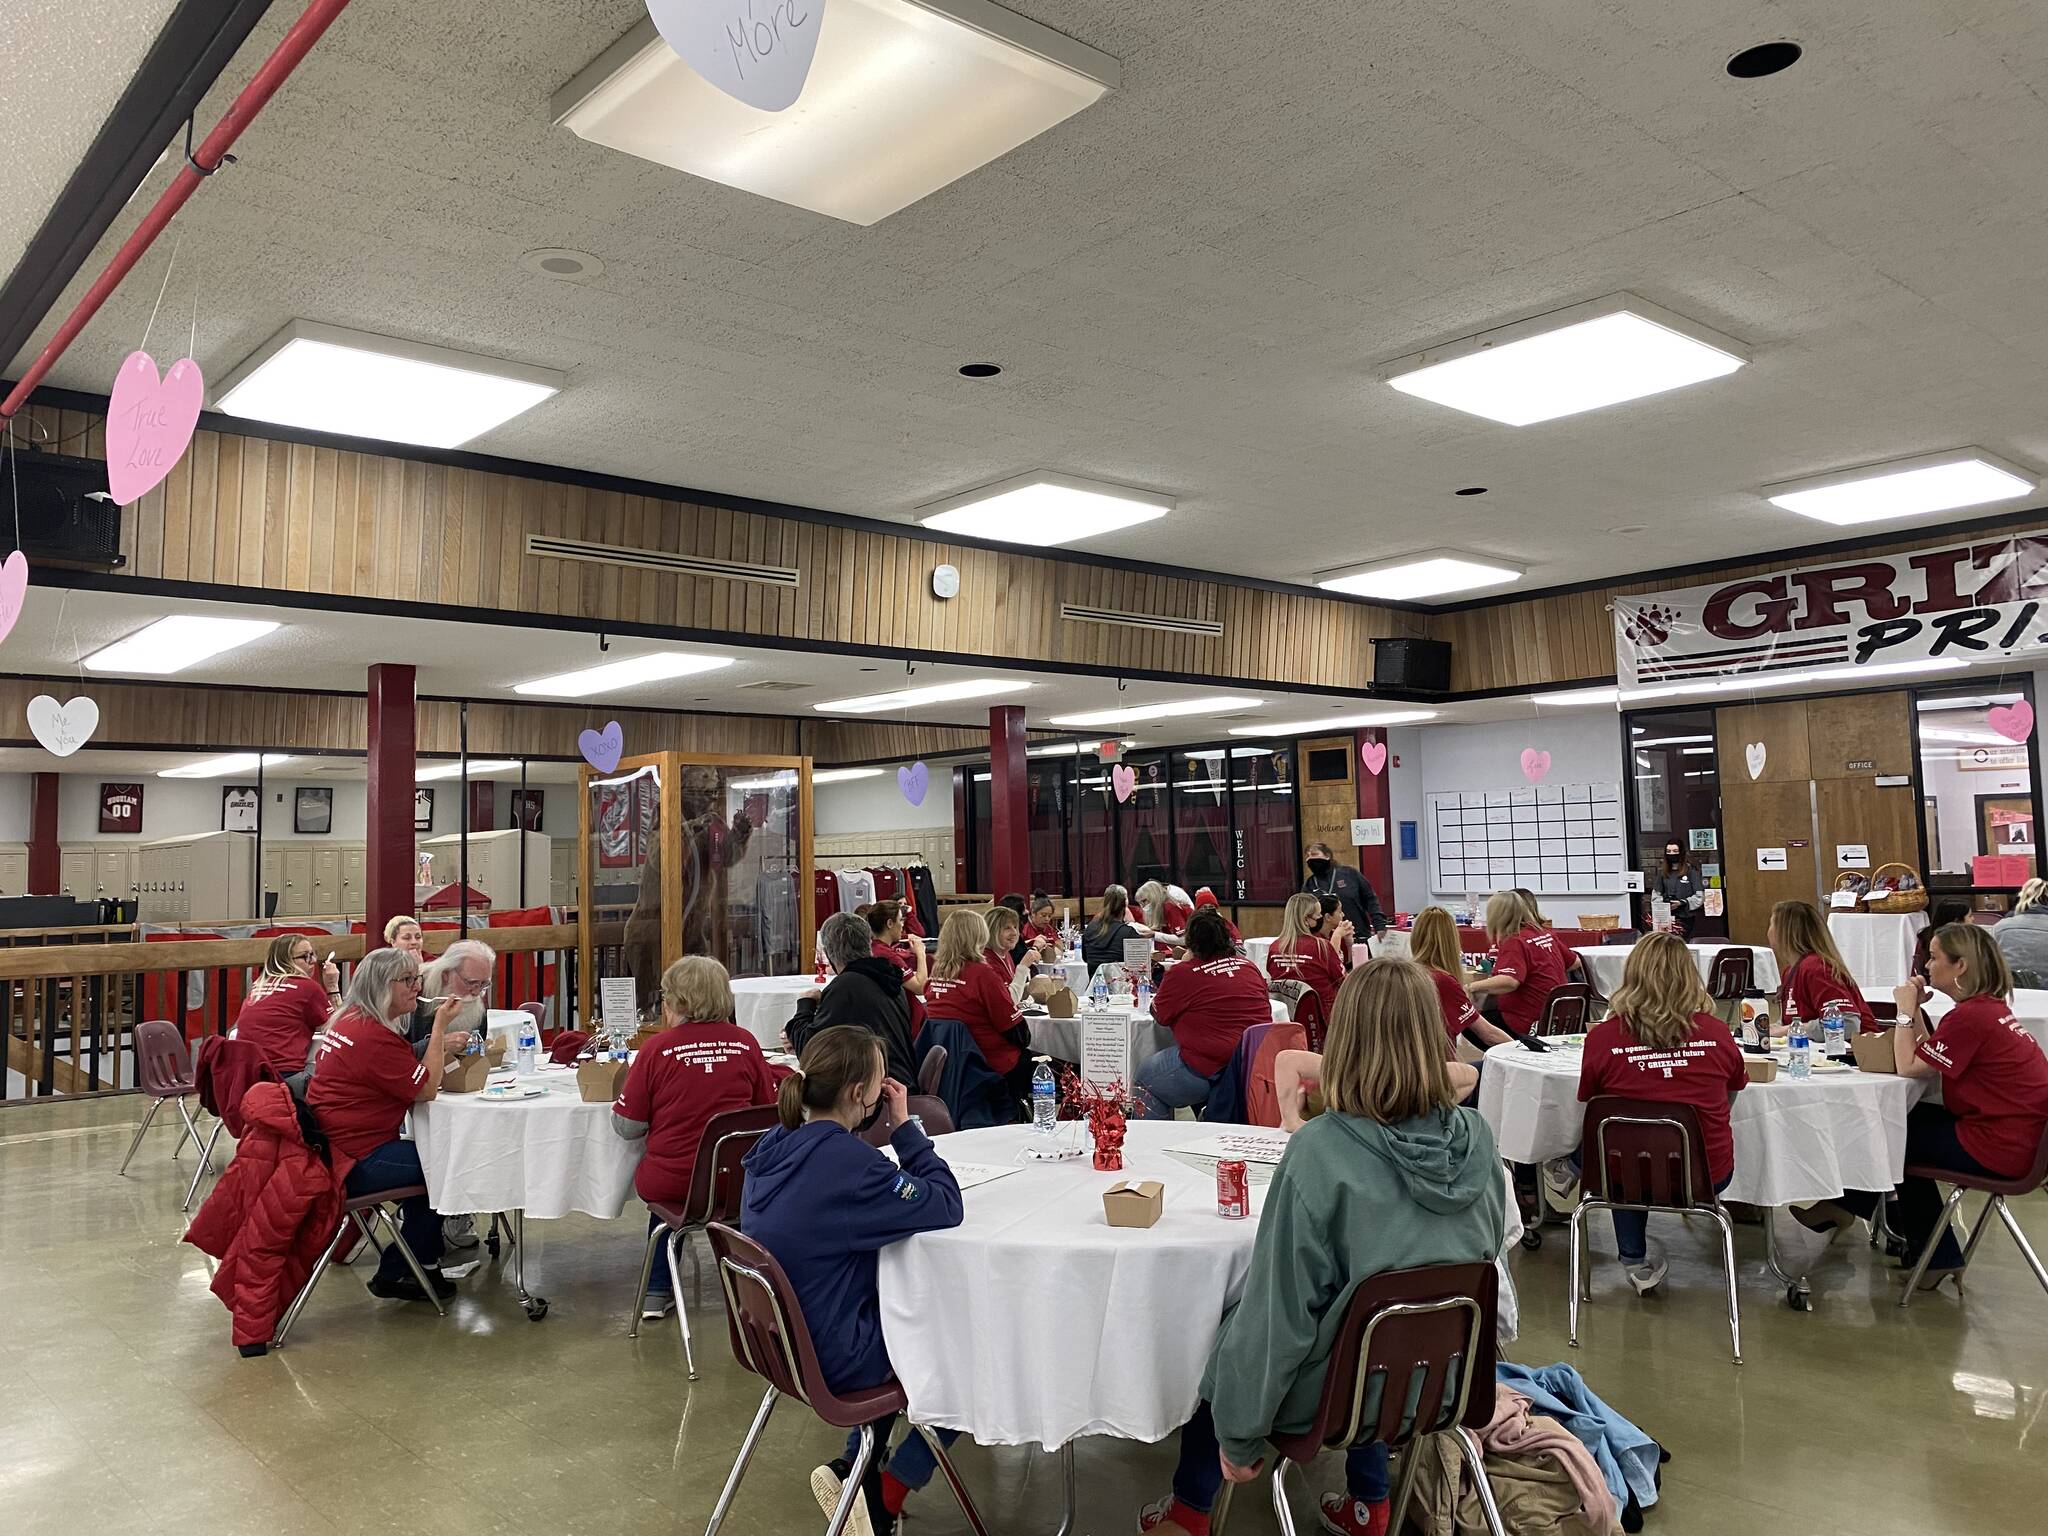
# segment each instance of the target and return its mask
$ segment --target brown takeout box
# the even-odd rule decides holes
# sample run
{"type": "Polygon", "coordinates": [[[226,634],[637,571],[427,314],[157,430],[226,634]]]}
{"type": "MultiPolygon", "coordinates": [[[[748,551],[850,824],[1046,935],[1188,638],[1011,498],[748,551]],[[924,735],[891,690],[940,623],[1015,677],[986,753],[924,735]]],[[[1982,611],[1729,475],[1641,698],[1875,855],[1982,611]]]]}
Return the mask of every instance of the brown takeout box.
{"type": "Polygon", "coordinates": [[[1857,1034],[1849,1041],[1857,1067],[1864,1072],[1896,1074],[1896,1056],[1892,1029],[1888,1028],[1880,1032],[1857,1034]]]}
{"type": "Polygon", "coordinates": [[[618,1098],[630,1063],[623,1061],[590,1060],[579,1063],[576,1072],[580,1098],[585,1102],[608,1102],[618,1098]]]}
{"type": "Polygon", "coordinates": [[[1028,997],[1046,1007],[1049,1015],[1056,1018],[1070,1018],[1076,1016],[1077,1000],[1073,991],[1063,980],[1053,977],[1037,977],[1030,982],[1026,990],[1028,997]]]}
{"type": "Polygon", "coordinates": [[[460,1056],[444,1070],[439,1091],[443,1093],[468,1093],[480,1091],[484,1087],[495,1064],[488,1055],[470,1055],[460,1056]]]}
{"type": "Polygon", "coordinates": [[[1156,1180],[1120,1181],[1104,1192],[1103,1201],[1106,1219],[1111,1227],[1148,1228],[1161,1219],[1164,1184],[1156,1180]]]}
{"type": "Polygon", "coordinates": [[[1745,1055],[1744,1062],[1749,1082],[1753,1084],[1767,1084],[1775,1081],[1779,1072],[1779,1065],[1774,1057],[1745,1055]]]}

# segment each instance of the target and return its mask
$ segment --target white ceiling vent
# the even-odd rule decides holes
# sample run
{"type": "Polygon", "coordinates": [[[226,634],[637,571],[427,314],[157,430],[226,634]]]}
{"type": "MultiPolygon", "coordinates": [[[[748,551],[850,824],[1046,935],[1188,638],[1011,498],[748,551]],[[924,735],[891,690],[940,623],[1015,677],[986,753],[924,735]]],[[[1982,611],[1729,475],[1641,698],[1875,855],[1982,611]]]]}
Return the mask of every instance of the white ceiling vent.
{"type": "Polygon", "coordinates": [[[1215,638],[1223,636],[1223,626],[1220,622],[1171,616],[1147,614],[1105,608],[1062,603],[1059,614],[1064,621],[1100,624],[1163,631],[1215,638]]]}
{"type": "Polygon", "coordinates": [[[801,585],[798,568],[750,564],[662,550],[611,545],[550,535],[528,533],[525,548],[529,556],[562,559],[656,571],[667,574],[707,577],[790,588],[801,585]]]}

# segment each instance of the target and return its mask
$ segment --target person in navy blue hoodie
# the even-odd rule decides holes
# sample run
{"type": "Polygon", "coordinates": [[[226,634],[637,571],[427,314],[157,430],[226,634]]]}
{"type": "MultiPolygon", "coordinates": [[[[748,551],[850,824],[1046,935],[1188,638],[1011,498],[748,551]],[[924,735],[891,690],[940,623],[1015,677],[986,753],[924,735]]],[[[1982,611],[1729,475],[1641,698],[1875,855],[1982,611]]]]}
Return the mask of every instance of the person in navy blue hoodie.
{"type": "MultiPolygon", "coordinates": [[[[847,1025],[822,1030],[805,1045],[798,1070],[782,1083],[777,1100],[780,1123],[747,1155],[741,1229],[775,1256],[798,1295],[826,1383],[838,1394],[874,1387],[893,1376],[881,1327],[877,1251],[915,1233],[958,1226],[963,1208],[958,1182],[925,1133],[908,1117],[905,1085],[886,1077],[882,1044],[867,1030],[847,1025]],[[897,1160],[893,1162],[855,1133],[878,1108],[897,1160]]],[[[912,1431],[884,1471],[879,1454],[871,1459],[845,1532],[853,1536],[892,1531],[907,1493],[927,1483],[936,1464],[921,1436],[912,1431]]],[[[828,1515],[835,1510],[859,1447],[859,1432],[849,1438],[846,1460],[815,1469],[811,1488],[828,1515]]],[[[878,1444],[886,1448],[894,1415],[873,1425],[878,1444]]]]}

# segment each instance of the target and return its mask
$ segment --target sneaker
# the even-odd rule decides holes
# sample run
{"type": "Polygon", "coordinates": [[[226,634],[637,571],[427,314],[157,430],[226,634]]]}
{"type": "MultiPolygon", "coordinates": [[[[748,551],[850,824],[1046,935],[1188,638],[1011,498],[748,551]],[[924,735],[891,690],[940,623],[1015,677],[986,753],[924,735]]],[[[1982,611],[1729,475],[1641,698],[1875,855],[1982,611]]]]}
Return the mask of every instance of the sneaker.
{"type": "Polygon", "coordinates": [[[1164,1536],[1185,1532],[1189,1529],[1172,1516],[1176,1501],[1171,1493],[1140,1510],[1138,1529],[1140,1533],[1160,1532],[1164,1536]]]}
{"type": "Polygon", "coordinates": [[[640,1313],[641,1321],[656,1321],[664,1318],[675,1310],[675,1302],[672,1294],[649,1291],[640,1313]]]}
{"type": "Polygon", "coordinates": [[[409,1274],[393,1278],[374,1276],[368,1283],[367,1288],[372,1295],[379,1298],[408,1302],[426,1302],[429,1294],[409,1274]]]}
{"type": "Polygon", "coordinates": [[[1575,1203],[1580,1181],[1580,1173],[1567,1156],[1547,1160],[1542,1166],[1543,1181],[1549,1193],[1559,1199],[1575,1203]]]}
{"type": "Polygon", "coordinates": [[[1390,1517],[1390,1503],[1386,1499],[1371,1503],[1353,1498],[1346,1492],[1325,1495],[1320,1505],[1321,1527],[1334,1536],[1387,1536],[1390,1517]]]}
{"type": "MultiPolygon", "coordinates": [[[[815,1467],[810,1476],[811,1491],[828,1519],[836,1512],[845,1486],[845,1477],[852,1468],[843,1461],[815,1467]]],[[[848,1521],[843,1529],[843,1536],[876,1536],[865,1497],[857,1497],[853,1502],[848,1521]]]]}
{"type": "Polygon", "coordinates": [[[1622,1266],[1628,1282],[1639,1296],[1647,1294],[1661,1284],[1668,1271],[1668,1265],[1662,1250],[1654,1243],[1646,1244],[1646,1254],[1642,1260],[1635,1262],[1623,1261],[1622,1266]]]}
{"type": "Polygon", "coordinates": [[[479,1247],[479,1240],[476,1234],[474,1218],[468,1214],[461,1214],[443,1218],[443,1236],[444,1246],[453,1250],[467,1250],[479,1247]]]}

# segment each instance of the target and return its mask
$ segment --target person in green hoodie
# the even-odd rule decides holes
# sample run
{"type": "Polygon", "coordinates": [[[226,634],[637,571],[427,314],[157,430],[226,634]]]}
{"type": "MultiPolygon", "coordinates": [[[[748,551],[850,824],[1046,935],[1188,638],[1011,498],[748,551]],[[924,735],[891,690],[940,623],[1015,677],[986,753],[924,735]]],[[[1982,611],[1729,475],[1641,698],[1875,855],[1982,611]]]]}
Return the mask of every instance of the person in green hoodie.
{"type": "MultiPolygon", "coordinates": [[[[1339,989],[1320,1072],[1326,1111],[1295,1131],[1266,1195],[1243,1297],[1225,1317],[1201,1387],[1202,1402],[1183,1430],[1172,1495],[1143,1510],[1139,1530],[1207,1536],[1211,1509],[1225,1477],[1240,1483],[1259,1475],[1272,1432],[1303,1432],[1313,1421],[1328,1356],[1346,1307],[1359,1283],[1387,1270],[1493,1261],[1505,1240],[1505,1190],[1492,1132],[1476,1111],[1460,1107],[1444,1060],[1443,1031],[1435,989],[1421,966],[1391,956],[1373,960],[1351,973],[1339,989]]],[[[1377,1444],[1355,1449],[1346,1457],[1347,1490],[1323,1500],[1324,1527],[1343,1536],[1385,1536],[1388,1519],[1388,1449],[1377,1444]]]]}

